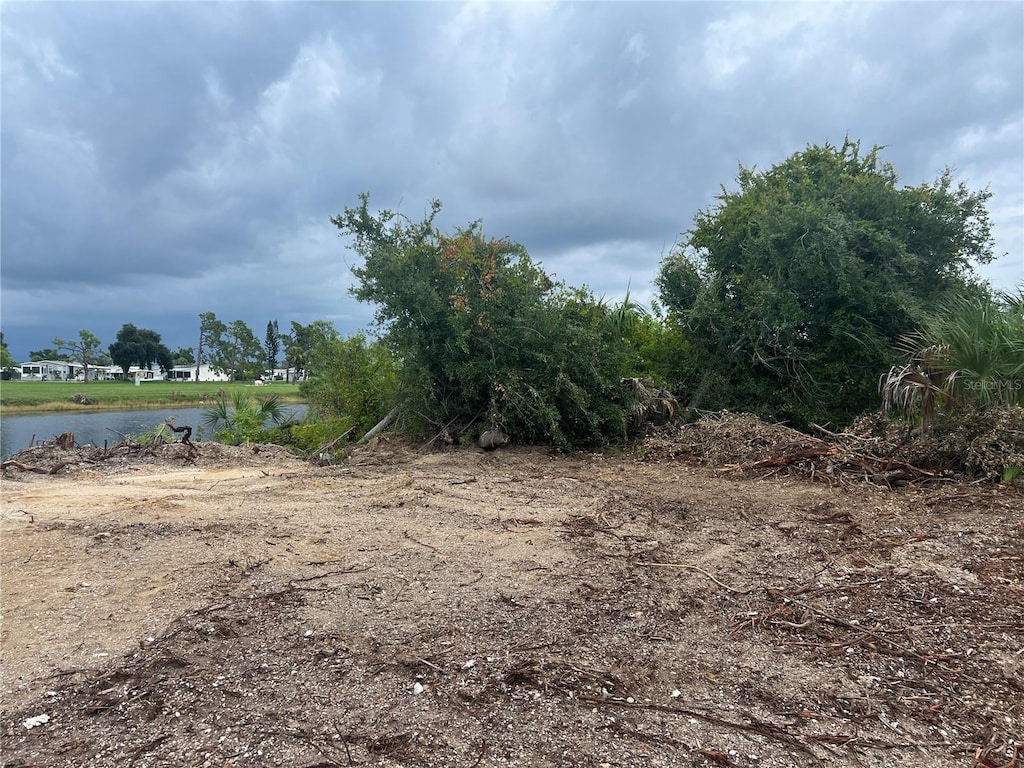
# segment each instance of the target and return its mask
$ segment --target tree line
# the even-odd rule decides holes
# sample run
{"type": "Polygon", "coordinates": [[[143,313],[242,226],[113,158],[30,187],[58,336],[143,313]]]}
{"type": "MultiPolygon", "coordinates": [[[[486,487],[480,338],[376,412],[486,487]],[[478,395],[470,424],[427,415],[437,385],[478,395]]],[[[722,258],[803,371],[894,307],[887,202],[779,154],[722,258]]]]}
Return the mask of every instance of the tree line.
{"type": "Polygon", "coordinates": [[[200,313],[199,335],[195,358],[189,363],[198,366],[205,363],[235,380],[253,379],[272,374],[283,362],[286,379],[303,380],[309,378],[311,354],[315,346],[338,339],[339,334],[330,322],[318,319],[307,325],[292,321],[290,331],[282,333],[277,320],[268,321],[262,343],[245,321],[237,320],[227,323],[218,319],[213,312],[200,313]]]}
{"type": "MultiPolygon", "coordinates": [[[[351,294],[375,307],[374,337],[361,333],[342,339],[330,323],[293,324],[286,334],[271,320],[262,342],[243,321],[223,322],[211,312],[201,313],[195,356],[167,353],[155,333],[126,325],[107,351],[117,364],[207,363],[237,379],[251,379],[276,368],[279,360],[298,373],[316,425],[307,425],[312,443],[359,433],[389,416],[406,431],[451,442],[493,428],[504,430],[520,442],[545,442],[568,450],[623,442],[653,410],[681,408],[693,413],[730,409],[803,428],[813,423],[839,429],[884,403],[912,412],[965,405],[1024,404],[1024,282],[1018,295],[995,294],[973,269],[994,259],[986,190],[974,192],[944,169],[933,182],[901,187],[895,168],[881,159],[881,146],[865,151],[849,138],[840,145],[811,145],[764,171],[741,166],[733,189],[724,188],[707,209],[699,211],[675,248],[662,260],[654,281],[658,297],[648,309],[626,298],[617,304],[556,280],[532,260],[523,244],[488,236],[479,221],[445,233],[434,224],[442,204],[436,201],[419,221],[389,210],[371,210],[368,193],[330,220],[360,259],[351,294]]],[[[83,361],[100,353],[98,340],[84,330],[77,339],[53,342],[83,361]]]]}
{"type": "Polygon", "coordinates": [[[995,259],[986,205],[992,194],[955,183],[947,168],[930,183],[901,187],[895,168],[881,159],[881,146],[865,152],[849,138],[840,145],[811,145],[765,171],[741,167],[733,190],[724,187],[710,208],[698,212],[676,248],[662,262],[655,280],[659,298],[649,310],[627,299],[617,305],[550,278],[515,241],[487,237],[478,221],[447,234],[435,227],[439,201],[418,222],[394,211],[372,211],[367,194],[331,220],[361,260],[352,294],[376,307],[377,341],[357,336],[314,351],[320,374],[305,387],[312,406],[343,428],[362,427],[388,414],[423,437],[453,439],[497,426],[524,442],[548,442],[567,449],[621,442],[645,411],[669,401],[694,413],[732,409],[806,429],[812,423],[839,429],[886,402],[916,413],[938,400],[948,407],[1024,404],[1024,283],[1017,295],[993,293],[973,269],[995,259]]]}
{"type": "MultiPolygon", "coordinates": [[[[87,382],[89,367],[117,365],[127,374],[132,367],[147,369],[157,368],[165,373],[176,367],[195,367],[205,364],[234,380],[249,380],[272,376],[281,362],[286,367],[285,379],[303,380],[309,378],[312,350],[317,346],[340,337],[330,322],[318,319],[307,325],[292,321],[290,332],[281,332],[277,320],[268,321],[262,343],[245,321],[222,322],[212,311],[199,314],[199,342],[197,347],[180,347],[172,352],[162,341],[161,335],[153,330],[124,324],[111,344],[104,348],[102,341],[91,331],[83,328],[76,337],[53,339],[53,347],[30,351],[30,361],[51,360],[82,363],[87,382]]],[[[10,371],[16,366],[5,341],[0,337],[0,368],[10,371]]]]}

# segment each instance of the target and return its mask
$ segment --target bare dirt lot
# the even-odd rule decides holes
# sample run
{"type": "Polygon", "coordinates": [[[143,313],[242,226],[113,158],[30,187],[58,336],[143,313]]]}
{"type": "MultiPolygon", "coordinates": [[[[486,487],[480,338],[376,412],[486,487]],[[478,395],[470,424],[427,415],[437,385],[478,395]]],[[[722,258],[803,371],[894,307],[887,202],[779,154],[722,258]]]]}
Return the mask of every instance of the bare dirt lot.
{"type": "Polygon", "coordinates": [[[835,487],[801,478],[718,471],[652,451],[644,455],[556,457],[541,449],[419,451],[385,439],[337,466],[315,467],[281,451],[201,444],[196,464],[184,466],[182,446],[168,445],[151,457],[70,467],[54,475],[4,472],[2,515],[2,763],[7,766],[698,766],[1022,766],[1024,754],[1024,499],[1013,489],[945,483],[893,491],[862,483],[835,487]]]}

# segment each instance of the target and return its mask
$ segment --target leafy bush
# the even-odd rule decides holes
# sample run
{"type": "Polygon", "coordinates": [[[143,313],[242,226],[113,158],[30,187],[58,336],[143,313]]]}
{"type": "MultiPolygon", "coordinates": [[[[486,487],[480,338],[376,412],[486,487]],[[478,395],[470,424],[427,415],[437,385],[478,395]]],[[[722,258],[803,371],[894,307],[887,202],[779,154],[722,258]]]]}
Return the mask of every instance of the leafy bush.
{"type": "Polygon", "coordinates": [[[690,354],[680,360],[673,385],[687,395],[692,408],[746,410],[769,420],[787,420],[800,428],[812,422],[844,425],[876,405],[878,373],[889,364],[899,339],[917,327],[927,311],[952,295],[977,296],[984,292],[971,265],[993,259],[986,191],[972,192],[944,171],[933,184],[900,188],[895,168],[879,159],[880,147],[861,155],[859,144],[848,140],[841,146],[811,146],[764,172],[741,167],[737,191],[723,190],[712,208],[698,213],[683,245],[663,261],[657,283],[674,328],[692,348],[690,354]]]}
{"type": "Polygon", "coordinates": [[[472,433],[497,425],[519,442],[551,442],[566,450],[621,439],[624,421],[623,392],[618,382],[626,369],[628,345],[610,317],[614,311],[584,290],[557,285],[532,261],[522,244],[486,238],[478,221],[447,236],[433,226],[441,204],[434,202],[430,213],[418,224],[387,210],[371,215],[366,194],[359,204],[331,220],[343,233],[354,237],[354,249],[365,261],[353,271],[358,281],[352,292],[358,299],[374,303],[384,342],[398,361],[395,401],[399,404],[406,428],[427,432],[472,433]]]}
{"type": "Polygon", "coordinates": [[[311,378],[301,384],[300,389],[317,418],[325,420],[330,424],[345,423],[345,430],[351,429],[356,439],[364,434],[383,418],[392,407],[398,384],[398,363],[393,354],[380,342],[368,343],[364,335],[359,334],[345,340],[325,339],[313,349],[310,355],[309,367],[315,372],[311,378]]]}
{"type": "Polygon", "coordinates": [[[340,443],[339,439],[355,433],[350,422],[344,419],[329,419],[331,420],[310,421],[300,424],[291,425],[289,445],[295,452],[310,455],[336,440],[340,443]]]}
{"type": "Polygon", "coordinates": [[[261,399],[239,392],[232,393],[229,399],[222,391],[213,406],[204,411],[203,425],[212,429],[216,440],[232,445],[255,442],[268,442],[268,433],[265,427],[270,423],[277,425],[282,424],[286,417],[285,409],[278,396],[274,395],[261,399]]]}

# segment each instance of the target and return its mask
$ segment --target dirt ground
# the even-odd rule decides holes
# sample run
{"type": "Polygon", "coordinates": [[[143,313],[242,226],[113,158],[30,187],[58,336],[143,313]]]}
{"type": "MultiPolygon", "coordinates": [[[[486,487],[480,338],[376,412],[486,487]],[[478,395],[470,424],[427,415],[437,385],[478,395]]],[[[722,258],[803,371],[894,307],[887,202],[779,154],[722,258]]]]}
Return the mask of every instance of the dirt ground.
{"type": "Polygon", "coordinates": [[[254,450],[202,444],[194,466],[181,461],[183,446],[166,446],[152,456],[68,467],[53,476],[5,470],[2,491],[2,764],[6,766],[559,766],[1024,766],[1024,497],[1012,489],[951,483],[896,490],[696,466],[662,454],[559,457],[539,448],[420,450],[386,439],[335,466],[313,466],[270,446],[254,450]]]}

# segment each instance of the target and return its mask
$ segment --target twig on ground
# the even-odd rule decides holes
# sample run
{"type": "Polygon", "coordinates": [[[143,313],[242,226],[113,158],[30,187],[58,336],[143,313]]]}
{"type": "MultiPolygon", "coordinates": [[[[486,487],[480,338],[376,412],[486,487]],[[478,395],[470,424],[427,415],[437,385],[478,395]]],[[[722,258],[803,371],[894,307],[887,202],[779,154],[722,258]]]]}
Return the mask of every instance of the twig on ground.
{"type": "Polygon", "coordinates": [[[288,581],[289,585],[293,585],[297,583],[312,581],[328,577],[333,575],[357,573],[370,570],[369,566],[365,567],[359,568],[344,569],[326,572],[322,574],[307,577],[291,579],[288,581]]]}
{"type": "Polygon", "coordinates": [[[909,656],[916,659],[926,665],[930,665],[938,669],[948,672],[961,679],[976,682],[972,677],[943,663],[943,659],[939,657],[932,657],[921,654],[886,637],[882,634],[885,630],[878,629],[872,630],[830,614],[804,601],[783,594],[779,596],[784,600],[800,606],[815,615],[837,626],[852,630],[866,637],[871,637],[883,645],[902,655],[909,656]]]}
{"type": "Polygon", "coordinates": [[[736,594],[748,594],[753,591],[752,589],[742,590],[733,587],[722,582],[709,572],[698,566],[689,564],[671,563],[667,563],[651,561],[636,561],[637,565],[648,567],[657,567],[674,568],[692,570],[700,573],[704,575],[712,581],[725,589],[736,594]]]}
{"type": "Polygon", "coordinates": [[[40,474],[47,474],[51,475],[55,474],[65,467],[69,466],[74,462],[68,461],[59,462],[52,467],[48,468],[32,466],[12,459],[0,463],[0,469],[14,468],[24,472],[30,472],[40,474]]]}
{"type": "Polygon", "coordinates": [[[408,531],[404,531],[403,536],[413,542],[419,545],[429,549],[435,552],[440,552],[437,548],[431,545],[418,540],[410,535],[408,531]]]}
{"type": "Polygon", "coordinates": [[[483,741],[480,751],[477,756],[476,760],[474,762],[469,768],[477,768],[486,754],[488,747],[488,741],[483,741]]]}
{"type": "Polygon", "coordinates": [[[578,695],[579,700],[598,705],[647,710],[694,718],[714,725],[758,734],[792,746],[813,757],[818,763],[822,762],[821,758],[801,739],[788,731],[785,727],[762,721],[749,712],[737,709],[737,713],[750,723],[740,723],[693,709],[650,703],[631,702],[621,698],[608,698],[587,694],[578,695]]]}

